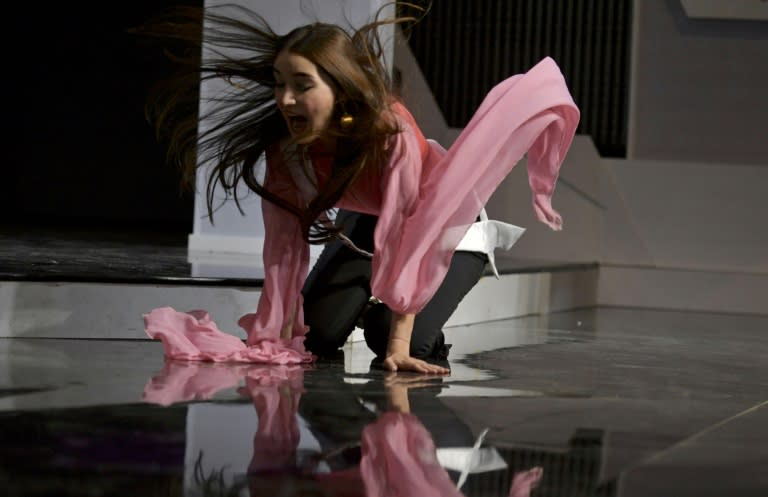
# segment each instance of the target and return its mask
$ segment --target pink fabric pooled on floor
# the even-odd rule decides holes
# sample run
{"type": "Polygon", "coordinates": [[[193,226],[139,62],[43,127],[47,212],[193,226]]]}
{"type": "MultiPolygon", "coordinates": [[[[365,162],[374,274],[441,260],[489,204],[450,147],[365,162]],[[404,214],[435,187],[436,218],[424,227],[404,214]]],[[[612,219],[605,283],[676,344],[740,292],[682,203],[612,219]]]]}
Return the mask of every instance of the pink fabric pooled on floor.
{"type": "Polygon", "coordinates": [[[179,312],[169,307],[155,309],[144,315],[145,331],[150,338],[162,340],[165,351],[165,356],[170,359],[192,361],[232,362],[278,364],[296,364],[312,362],[315,357],[306,351],[303,344],[304,336],[295,336],[291,339],[265,338],[246,346],[239,338],[221,331],[206,311],[179,312]]]}

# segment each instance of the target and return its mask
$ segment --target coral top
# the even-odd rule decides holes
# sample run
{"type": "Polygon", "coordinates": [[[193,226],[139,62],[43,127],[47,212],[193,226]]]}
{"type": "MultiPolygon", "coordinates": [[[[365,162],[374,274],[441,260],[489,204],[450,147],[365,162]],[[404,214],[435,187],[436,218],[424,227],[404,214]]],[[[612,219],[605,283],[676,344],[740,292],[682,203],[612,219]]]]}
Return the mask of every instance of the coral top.
{"type": "MultiPolygon", "coordinates": [[[[374,295],[398,313],[418,313],[429,301],[445,277],[454,251],[496,188],[527,152],[529,182],[533,195],[533,208],[538,219],[558,231],[562,226],[561,216],[552,208],[551,201],[560,168],[573,139],[580,115],[556,63],[550,58],[545,58],[525,74],[508,78],[493,88],[452,146],[446,151],[425,139],[410,113],[400,103],[394,106],[401,130],[392,140],[390,159],[384,167],[361,176],[339,202],[337,207],[378,216],[374,237],[371,289],[374,295]]],[[[247,331],[249,348],[263,361],[265,346],[275,353],[280,349],[283,364],[289,348],[297,353],[291,360],[310,360],[301,338],[308,330],[303,321],[301,288],[308,272],[309,246],[302,240],[298,219],[278,207],[264,200],[262,206],[266,234],[264,249],[265,282],[256,312],[242,317],[238,323],[247,331]],[[295,308],[297,312],[292,327],[293,340],[279,340],[281,329],[289,320],[295,308]]],[[[266,188],[299,205],[309,200],[310,189],[297,180],[296,167],[304,167],[287,161],[278,144],[267,150],[266,188]]],[[[159,338],[189,334],[188,316],[163,307],[145,316],[148,334],[159,338]],[[154,322],[163,324],[161,333],[152,332],[154,322]]],[[[203,354],[208,360],[232,360],[216,354],[203,354]]],[[[174,356],[167,344],[176,340],[164,340],[167,355],[174,356]]],[[[244,360],[244,351],[237,350],[237,360],[244,360]]]]}

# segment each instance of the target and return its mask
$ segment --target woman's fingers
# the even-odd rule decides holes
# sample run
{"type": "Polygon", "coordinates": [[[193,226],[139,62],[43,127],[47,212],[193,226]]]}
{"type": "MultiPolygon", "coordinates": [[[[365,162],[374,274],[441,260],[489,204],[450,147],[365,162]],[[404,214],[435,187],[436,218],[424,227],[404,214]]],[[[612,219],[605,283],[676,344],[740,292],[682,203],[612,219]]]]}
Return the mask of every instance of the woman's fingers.
{"type": "Polygon", "coordinates": [[[417,362],[420,372],[435,374],[445,374],[451,371],[446,368],[436,365],[427,362],[422,360],[416,359],[411,359],[417,362]]]}
{"type": "Polygon", "coordinates": [[[425,361],[402,354],[395,353],[388,356],[384,361],[383,365],[385,369],[393,372],[400,371],[408,371],[429,374],[447,374],[451,370],[437,365],[431,364],[425,361]]]}
{"type": "Polygon", "coordinates": [[[410,371],[431,374],[444,374],[449,372],[449,370],[436,365],[431,364],[419,359],[409,358],[405,361],[397,365],[399,371],[410,371]]]}

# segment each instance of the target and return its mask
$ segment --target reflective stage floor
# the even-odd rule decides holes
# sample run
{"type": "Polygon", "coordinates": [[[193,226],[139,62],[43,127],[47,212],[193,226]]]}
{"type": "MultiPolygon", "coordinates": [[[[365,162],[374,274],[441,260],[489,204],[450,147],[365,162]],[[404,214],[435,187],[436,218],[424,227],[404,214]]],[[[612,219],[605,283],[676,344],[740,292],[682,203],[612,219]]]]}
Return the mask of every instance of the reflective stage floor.
{"type": "MultiPolygon", "coordinates": [[[[338,357],[306,367],[235,365],[164,362],[160,342],[133,340],[0,338],[0,488],[3,496],[293,496],[445,496],[768,496],[768,317],[596,308],[447,329],[448,341],[453,343],[450,376],[438,378],[404,373],[392,374],[370,367],[372,357],[363,344],[348,345],[338,357]]],[[[93,313],[108,313],[110,309],[94,308],[93,313]]]]}

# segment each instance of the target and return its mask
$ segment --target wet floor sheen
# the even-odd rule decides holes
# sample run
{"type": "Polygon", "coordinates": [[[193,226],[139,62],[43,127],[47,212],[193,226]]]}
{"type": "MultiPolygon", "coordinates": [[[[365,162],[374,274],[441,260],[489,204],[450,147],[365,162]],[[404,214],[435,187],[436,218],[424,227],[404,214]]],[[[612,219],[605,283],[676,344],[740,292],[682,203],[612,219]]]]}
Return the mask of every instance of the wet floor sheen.
{"type": "Polygon", "coordinates": [[[448,329],[453,373],[448,378],[388,373],[371,366],[371,356],[359,343],[345,348],[343,355],[308,366],[221,365],[164,361],[159,342],[128,340],[0,339],[0,487],[7,496],[412,496],[715,496],[768,495],[768,317],[606,309],[591,309],[448,329]]]}

